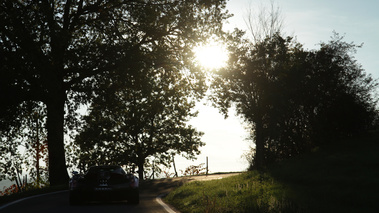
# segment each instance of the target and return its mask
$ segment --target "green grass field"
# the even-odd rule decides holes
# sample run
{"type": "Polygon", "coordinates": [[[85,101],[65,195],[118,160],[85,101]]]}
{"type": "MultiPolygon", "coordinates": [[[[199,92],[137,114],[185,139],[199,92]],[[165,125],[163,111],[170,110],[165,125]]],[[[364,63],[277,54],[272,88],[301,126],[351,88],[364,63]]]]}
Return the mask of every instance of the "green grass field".
{"type": "Polygon", "coordinates": [[[375,133],[369,136],[342,141],[331,146],[321,147],[311,153],[285,161],[272,167],[265,172],[246,172],[241,175],[214,181],[188,183],[172,191],[164,200],[183,212],[379,212],[379,134],[375,133]]]}

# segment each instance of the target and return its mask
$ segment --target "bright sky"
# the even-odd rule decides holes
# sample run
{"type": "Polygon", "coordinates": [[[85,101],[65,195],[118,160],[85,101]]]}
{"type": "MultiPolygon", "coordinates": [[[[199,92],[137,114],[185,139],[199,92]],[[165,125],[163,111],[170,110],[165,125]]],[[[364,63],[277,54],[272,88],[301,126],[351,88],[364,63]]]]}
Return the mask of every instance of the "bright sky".
{"type": "MultiPolygon", "coordinates": [[[[359,49],[355,57],[367,72],[372,74],[374,78],[379,78],[379,56],[378,52],[379,48],[379,14],[376,9],[379,8],[379,1],[375,0],[316,0],[277,0],[276,3],[281,9],[284,20],[284,32],[288,35],[292,35],[297,37],[297,41],[303,44],[306,49],[317,49],[320,42],[322,41],[326,42],[330,40],[333,30],[342,35],[345,34],[345,41],[359,44],[364,43],[363,48],[359,49]]],[[[206,155],[209,159],[209,168],[210,172],[242,171],[246,169],[248,164],[241,156],[246,153],[252,143],[244,139],[249,135],[243,126],[242,120],[235,116],[232,109],[228,119],[224,120],[223,116],[215,109],[210,106],[205,106],[200,102],[197,107],[199,111],[199,116],[190,122],[194,126],[200,131],[204,132],[203,140],[207,145],[201,148],[202,154],[193,162],[176,157],[177,170],[183,169],[189,165],[197,165],[206,161],[206,155]]],[[[234,16],[229,21],[227,29],[232,29],[235,27],[246,30],[246,26],[244,20],[247,14],[247,8],[252,7],[253,11],[261,5],[270,5],[270,0],[229,0],[227,8],[234,16]]]]}

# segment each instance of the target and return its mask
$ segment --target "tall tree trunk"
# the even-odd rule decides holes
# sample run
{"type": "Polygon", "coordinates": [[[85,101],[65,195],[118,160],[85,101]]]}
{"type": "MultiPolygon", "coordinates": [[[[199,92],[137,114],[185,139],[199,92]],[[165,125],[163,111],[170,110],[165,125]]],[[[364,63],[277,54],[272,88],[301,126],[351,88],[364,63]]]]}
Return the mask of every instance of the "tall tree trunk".
{"type": "Polygon", "coordinates": [[[262,170],[265,166],[265,155],[264,150],[265,152],[264,145],[263,124],[261,118],[258,118],[255,124],[256,140],[256,151],[254,159],[254,163],[253,168],[257,169],[258,170],[262,170]]]}
{"type": "Polygon", "coordinates": [[[142,180],[143,180],[144,168],[144,163],[145,159],[140,159],[140,157],[138,157],[138,171],[139,179],[142,180]]]}
{"type": "Polygon", "coordinates": [[[49,96],[47,102],[47,136],[48,142],[49,164],[49,176],[50,186],[67,184],[69,179],[66,166],[65,154],[64,143],[64,106],[66,97],[65,92],[62,87],[57,85],[53,89],[49,91],[49,96]]]}
{"type": "Polygon", "coordinates": [[[36,179],[37,187],[38,189],[40,186],[40,168],[39,164],[40,152],[40,148],[39,131],[39,117],[37,117],[36,122],[36,144],[37,142],[36,149],[36,169],[37,175],[36,179]]]}
{"type": "Polygon", "coordinates": [[[137,157],[136,162],[137,160],[138,171],[139,179],[142,180],[143,180],[144,172],[144,168],[145,158],[146,158],[144,154],[144,144],[142,140],[140,143],[138,136],[138,134],[135,134],[135,141],[137,152],[137,157]]]}

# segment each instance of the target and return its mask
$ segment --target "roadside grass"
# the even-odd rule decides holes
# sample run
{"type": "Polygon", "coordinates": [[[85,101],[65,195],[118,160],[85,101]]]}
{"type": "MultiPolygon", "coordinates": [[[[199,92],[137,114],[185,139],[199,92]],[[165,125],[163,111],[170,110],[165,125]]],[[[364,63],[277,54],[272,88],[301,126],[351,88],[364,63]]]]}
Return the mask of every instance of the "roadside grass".
{"type": "Polygon", "coordinates": [[[301,208],[285,198],[287,191],[286,186],[274,180],[271,176],[266,173],[262,173],[255,171],[251,171],[239,175],[218,180],[198,182],[200,181],[188,183],[172,191],[164,200],[182,212],[276,212],[279,208],[281,212],[299,212],[301,208]]]}
{"type": "Polygon", "coordinates": [[[316,149],[314,152],[291,159],[271,167],[266,172],[250,171],[240,175],[218,180],[202,182],[191,182],[173,190],[164,200],[182,212],[379,212],[379,134],[375,133],[365,137],[351,139],[316,149]]]}
{"type": "Polygon", "coordinates": [[[330,146],[321,147],[316,151],[307,155],[285,161],[270,169],[270,175],[290,188],[290,199],[295,201],[301,205],[307,205],[314,212],[379,212],[379,145],[379,133],[374,133],[367,136],[341,141],[330,146]]]}

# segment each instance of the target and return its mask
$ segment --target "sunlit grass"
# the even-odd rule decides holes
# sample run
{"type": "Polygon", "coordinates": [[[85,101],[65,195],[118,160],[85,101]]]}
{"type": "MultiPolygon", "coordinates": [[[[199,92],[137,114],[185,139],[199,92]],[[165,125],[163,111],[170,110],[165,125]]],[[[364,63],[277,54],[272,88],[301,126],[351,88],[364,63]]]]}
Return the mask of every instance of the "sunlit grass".
{"type": "Polygon", "coordinates": [[[378,198],[379,182],[379,134],[374,134],[370,136],[347,140],[320,148],[316,151],[284,162],[269,169],[265,172],[246,172],[241,175],[213,181],[189,183],[173,191],[164,199],[182,212],[379,212],[378,198]]]}
{"type": "Polygon", "coordinates": [[[240,175],[218,180],[202,182],[194,182],[186,184],[170,193],[165,199],[168,202],[177,208],[182,212],[269,212],[278,209],[290,211],[299,209],[286,199],[285,196],[287,190],[285,186],[279,183],[267,174],[256,172],[248,172],[240,175]]]}

